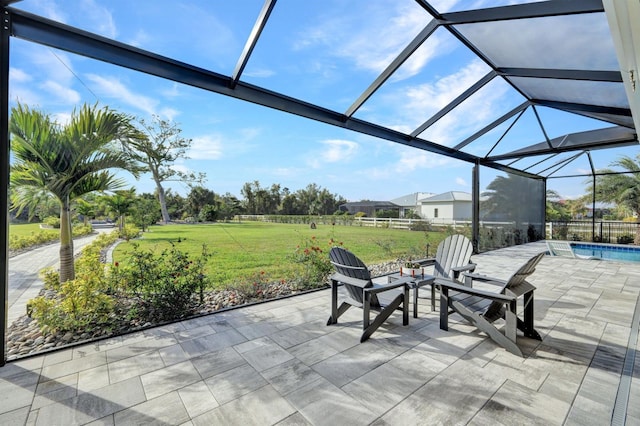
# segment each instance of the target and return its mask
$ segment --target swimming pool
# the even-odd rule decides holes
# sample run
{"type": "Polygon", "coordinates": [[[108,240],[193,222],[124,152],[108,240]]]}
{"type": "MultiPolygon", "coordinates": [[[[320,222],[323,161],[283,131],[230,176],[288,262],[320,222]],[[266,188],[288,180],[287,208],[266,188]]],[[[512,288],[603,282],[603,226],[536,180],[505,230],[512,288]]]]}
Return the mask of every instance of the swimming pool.
{"type": "Polygon", "coordinates": [[[640,247],[596,244],[576,243],[571,243],[571,247],[576,255],[597,257],[606,260],[611,260],[633,262],[640,262],[640,247]]]}

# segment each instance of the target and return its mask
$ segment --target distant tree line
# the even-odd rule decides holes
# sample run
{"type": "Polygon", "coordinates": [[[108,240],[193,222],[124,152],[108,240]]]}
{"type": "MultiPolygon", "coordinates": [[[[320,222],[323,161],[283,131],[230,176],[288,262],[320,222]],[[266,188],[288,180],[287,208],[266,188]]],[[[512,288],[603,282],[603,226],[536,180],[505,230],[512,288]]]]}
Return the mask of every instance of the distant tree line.
{"type": "MultiPolygon", "coordinates": [[[[338,212],[339,205],[347,202],[343,197],[333,194],[313,183],[302,189],[292,192],[276,183],[264,189],[258,181],[246,182],[241,189],[243,200],[230,193],[219,194],[203,186],[192,186],[186,196],[174,193],[169,189],[165,190],[164,199],[168,216],[172,221],[207,222],[221,220],[230,220],[240,214],[265,215],[330,215],[338,212]]],[[[109,219],[117,221],[119,227],[124,227],[125,220],[145,230],[148,226],[164,220],[157,193],[148,193],[136,194],[135,188],[107,193],[91,193],[77,199],[72,203],[71,210],[76,221],[86,222],[95,219],[109,219]]],[[[37,221],[42,221],[47,217],[58,216],[59,206],[52,198],[43,198],[40,203],[26,207],[16,216],[16,220],[27,221],[30,217],[37,221]]]]}
{"type": "Polygon", "coordinates": [[[281,188],[280,184],[273,184],[268,188],[263,188],[258,181],[244,183],[241,192],[243,199],[244,214],[270,214],[293,215],[327,215],[337,213],[340,205],[348,202],[343,197],[336,194],[332,194],[326,189],[320,187],[314,182],[292,193],[288,187],[281,188]]]}

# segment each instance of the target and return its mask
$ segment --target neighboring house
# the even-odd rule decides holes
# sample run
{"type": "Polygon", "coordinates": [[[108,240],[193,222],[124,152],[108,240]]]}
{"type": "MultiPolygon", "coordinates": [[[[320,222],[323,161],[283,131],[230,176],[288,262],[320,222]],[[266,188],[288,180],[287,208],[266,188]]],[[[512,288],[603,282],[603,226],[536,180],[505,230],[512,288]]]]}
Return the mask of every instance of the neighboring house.
{"type": "Polygon", "coordinates": [[[393,203],[399,206],[400,210],[399,213],[399,217],[402,218],[406,217],[411,211],[419,215],[420,215],[420,200],[436,195],[432,193],[422,192],[417,192],[390,200],[393,203]]]}
{"type": "Polygon", "coordinates": [[[339,208],[342,211],[347,212],[352,215],[361,212],[365,213],[367,217],[375,217],[377,211],[387,211],[389,210],[400,211],[400,206],[391,202],[387,201],[363,201],[359,202],[350,202],[340,205],[339,208]]]}
{"type": "Polygon", "coordinates": [[[450,191],[448,192],[432,196],[419,201],[420,207],[419,213],[423,218],[431,220],[435,223],[447,223],[454,220],[471,220],[472,214],[472,199],[470,193],[458,191],[450,191]]]}
{"type": "MultiPolygon", "coordinates": [[[[607,203],[600,202],[596,202],[595,211],[595,217],[600,219],[607,215],[611,214],[615,207],[614,205],[607,203]]],[[[584,214],[584,218],[593,218],[593,204],[589,203],[585,203],[585,207],[586,213],[584,214]]]]}

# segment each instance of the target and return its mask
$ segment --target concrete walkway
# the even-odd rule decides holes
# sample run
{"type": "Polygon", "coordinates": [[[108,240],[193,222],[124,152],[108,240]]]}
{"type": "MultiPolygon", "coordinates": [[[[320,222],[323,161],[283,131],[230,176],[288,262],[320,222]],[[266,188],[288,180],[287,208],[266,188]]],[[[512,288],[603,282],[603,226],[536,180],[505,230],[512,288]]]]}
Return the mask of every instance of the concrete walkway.
{"type": "MultiPolygon", "coordinates": [[[[9,326],[18,318],[26,313],[26,305],[28,301],[38,295],[44,283],[39,276],[40,271],[45,268],[58,265],[59,261],[59,243],[55,242],[17,255],[9,259],[8,284],[9,289],[8,298],[8,324],[9,326]]],[[[115,228],[97,228],[93,234],[86,236],[74,239],[74,252],[77,254],[87,245],[91,243],[100,233],[108,232],[112,232],[115,228]]]]}
{"type": "MultiPolygon", "coordinates": [[[[359,344],[363,311],[350,308],[336,325],[326,326],[331,296],[327,290],[196,318],[127,335],[9,363],[0,370],[0,424],[32,425],[73,424],[125,425],[138,424],[209,425],[378,425],[487,424],[611,425],[615,404],[622,395],[620,424],[640,424],[640,356],[627,368],[630,353],[640,348],[631,345],[637,335],[640,264],[551,257],[545,256],[530,279],[536,288],[536,327],[543,341],[519,338],[525,357],[511,355],[457,315],[451,315],[448,332],[439,329],[438,312],[430,312],[430,301],[421,299],[419,319],[410,318],[410,325],[402,326],[402,315],[395,315],[365,343],[359,344]],[[627,379],[631,389],[620,386],[627,379]]],[[[545,246],[528,245],[472,257],[480,271],[506,277],[529,256],[545,246]]]]}

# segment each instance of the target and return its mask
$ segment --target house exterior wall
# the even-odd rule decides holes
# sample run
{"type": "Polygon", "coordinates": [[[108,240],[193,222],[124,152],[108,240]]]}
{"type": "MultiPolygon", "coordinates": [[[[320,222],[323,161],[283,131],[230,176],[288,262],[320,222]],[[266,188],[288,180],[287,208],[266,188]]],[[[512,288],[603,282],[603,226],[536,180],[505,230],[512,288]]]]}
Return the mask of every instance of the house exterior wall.
{"type": "Polygon", "coordinates": [[[429,203],[425,203],[421,205],[420,213],[423,218],[428,219],[451,220],[470,220],[472,215],[472,203],[465,201],[445,201],[447,202],[429,203]],[[437,208],[437,218],[435,214],[437,208]]]}

